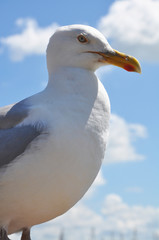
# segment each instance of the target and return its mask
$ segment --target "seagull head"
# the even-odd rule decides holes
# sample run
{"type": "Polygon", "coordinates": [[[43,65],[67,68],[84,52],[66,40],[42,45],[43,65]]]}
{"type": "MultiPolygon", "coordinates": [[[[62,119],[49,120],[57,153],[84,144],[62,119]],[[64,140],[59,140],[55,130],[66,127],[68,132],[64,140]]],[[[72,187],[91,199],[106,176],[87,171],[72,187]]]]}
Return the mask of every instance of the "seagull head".
{"type": "Polygon", "coordinates": [[[125,54],[113,49],[109,44],[104,35],[94,28],[89,26],[83,25],[69,25],[71,26],[66,26],[58,28],[57,30],[50,39],[47,49],[47,65],[49,74],[53,73],[57,68],[64,67],[71,67],[82,68],[94,71],[101,66],[111,64],[122,68],[128,71],[136,72],[141,73],[140,65],[136,58],[125,54]]]}

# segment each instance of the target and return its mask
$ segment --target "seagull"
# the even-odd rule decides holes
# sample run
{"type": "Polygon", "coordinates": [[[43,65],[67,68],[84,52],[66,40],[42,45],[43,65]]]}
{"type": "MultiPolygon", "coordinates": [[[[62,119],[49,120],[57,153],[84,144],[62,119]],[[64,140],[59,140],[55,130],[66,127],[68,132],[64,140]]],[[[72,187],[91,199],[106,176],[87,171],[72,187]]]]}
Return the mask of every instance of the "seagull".
{"type": "Polygon", "coordinates": [[[51,220],[63,214],[76,204],[83,196],[93,182],[99,171],[105,152],[108,137],[110,113],[110,105],[109,98],[105,89],[100,81],[95,74],[96,69],[102,66],[111,64],[133,72],[141,72],[140,64],[134,57],[126,55],[115,50],[111,47],[104,36],[96,29],[92,27],[84,25],[71,25],[58,28],[49,41],[47,49],[47,65],[49,82],[45,89],[41,92],[25,99],[17,103],[6,106],[0,108],[0,240],[9,240],[8,235],[17,232],[22,231],[21,240],[30,240],[30,230],[32,226],[51,220]]]}

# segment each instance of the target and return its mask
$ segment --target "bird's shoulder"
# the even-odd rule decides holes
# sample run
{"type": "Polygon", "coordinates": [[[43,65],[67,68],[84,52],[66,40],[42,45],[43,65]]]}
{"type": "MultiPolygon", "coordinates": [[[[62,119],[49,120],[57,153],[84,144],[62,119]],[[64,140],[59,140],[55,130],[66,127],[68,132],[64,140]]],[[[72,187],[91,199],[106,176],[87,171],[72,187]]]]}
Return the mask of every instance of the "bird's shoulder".
{"type": "Polygon", "coordinates": [[[11,128],[15,126],[21,122],[23,121],[23,119],[27,117],[29,113],[29,107],[30,107],[27,101],[28,100],[23,100],[17,103],[13,104],[12,104],[2,107],[0,107],[0,129],[6,129],[11,128]]]}

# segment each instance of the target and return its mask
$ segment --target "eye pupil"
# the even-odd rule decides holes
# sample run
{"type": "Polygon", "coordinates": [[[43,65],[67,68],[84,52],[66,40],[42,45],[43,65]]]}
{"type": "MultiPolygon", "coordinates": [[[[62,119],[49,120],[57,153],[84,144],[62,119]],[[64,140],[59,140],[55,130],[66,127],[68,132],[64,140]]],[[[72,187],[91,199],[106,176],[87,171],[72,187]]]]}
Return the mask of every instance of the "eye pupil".
{"type": "Polygon", "coordinates": [[[78,38],[79,42],[84,43],[88,42],[87,41],[86,37],[82,35],[79,35],[78,38]]]}
{"type": "Polygon", "coordinates": [[[84,37],[81,36],[80,39],[80,41],[85,41],[84,37]]]}

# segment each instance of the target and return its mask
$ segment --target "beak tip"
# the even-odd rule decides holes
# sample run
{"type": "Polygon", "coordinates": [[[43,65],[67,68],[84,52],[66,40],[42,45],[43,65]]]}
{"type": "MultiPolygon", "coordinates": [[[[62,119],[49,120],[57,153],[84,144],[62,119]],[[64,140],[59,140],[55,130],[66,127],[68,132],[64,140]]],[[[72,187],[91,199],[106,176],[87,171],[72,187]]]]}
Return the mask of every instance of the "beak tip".
{"type": "Polygon", "coordinates": [[[142,72],[140,64],[136,70],[137,73],[141,74],[142,72]]]}
{"type": "Polygon", "coordinates": [[[127,71],[132,72],[136,72],[140,74],[141,74],[141,67],[138,61],[136,63],[138,64],[133,65],[135,64],[132,65],[131,63],[127,64],[126,64],[122,67],[127,71]]]}
{"type": "Polygon", "coordinates": [[[137,65],[136,72],[140,74],[142,73],[141,67],[139,62],[137,60],[137,65]]]}

